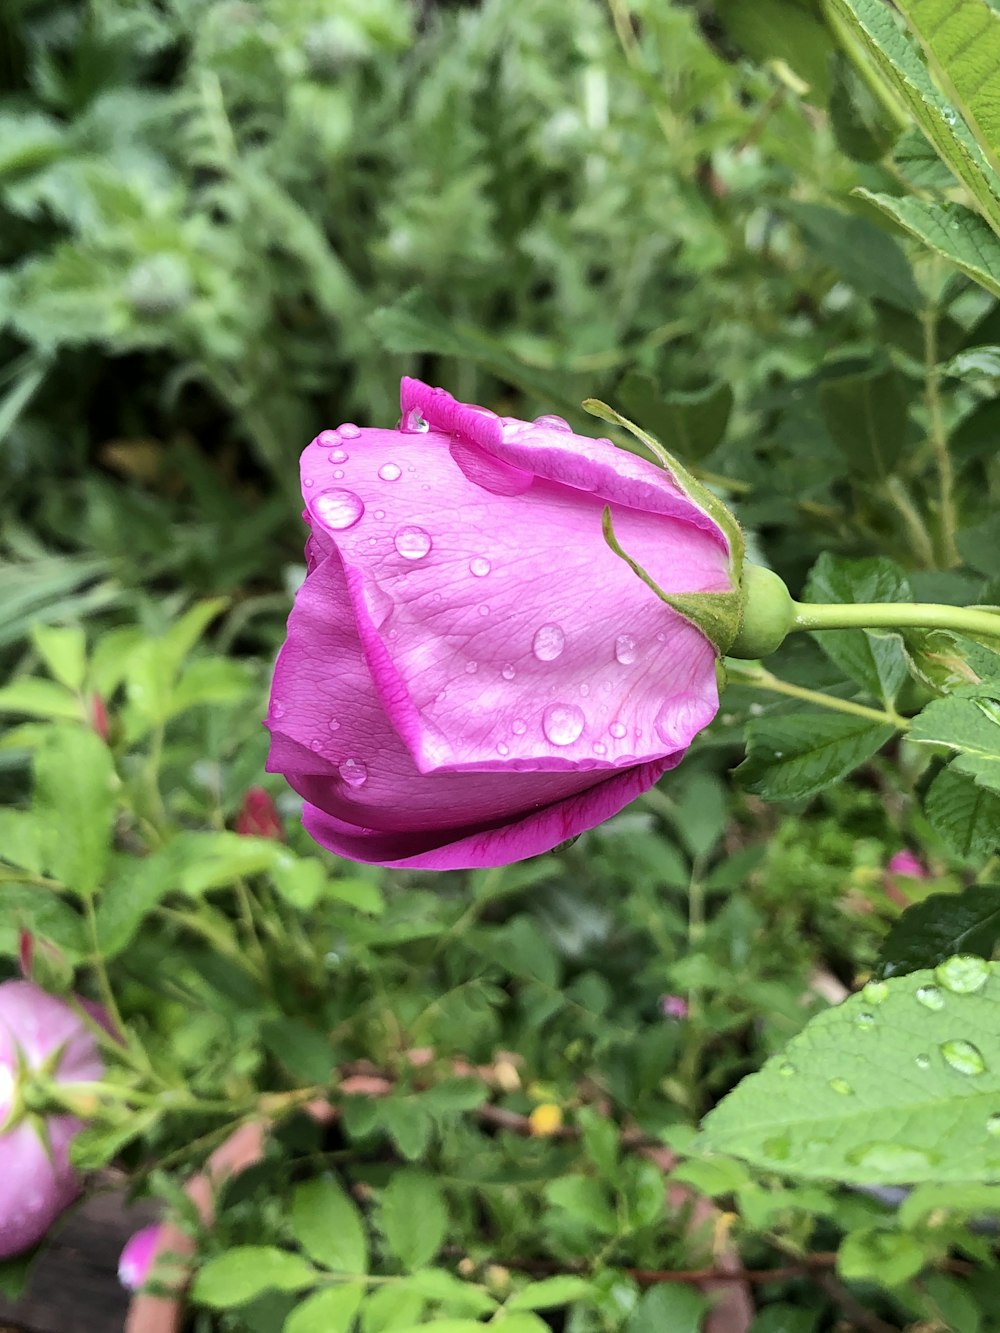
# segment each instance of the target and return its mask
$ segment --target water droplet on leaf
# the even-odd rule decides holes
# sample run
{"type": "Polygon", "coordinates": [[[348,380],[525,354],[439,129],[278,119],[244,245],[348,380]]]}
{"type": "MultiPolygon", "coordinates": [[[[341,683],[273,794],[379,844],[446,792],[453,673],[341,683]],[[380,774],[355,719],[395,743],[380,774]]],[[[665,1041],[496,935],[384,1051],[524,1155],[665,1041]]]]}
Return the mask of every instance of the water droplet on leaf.
{"type": "Polygon", "coordinates": [[[915,1062],[918,1068],[923,1070],[929,1068],[930,1064],[930,1057],[927,1055],[922,1053],[915,1056],[915,1062]]]}
{"type": "Polygon", "coordinates": [[[944,988],[958,994],[971,994],[983,988],[989,976],[989,965],[980,957],[969,955],[960,955],[945,960],[935,970],[935,978],[944,988]]]}
{"type": "Polygon", "coordinates": [[[970,1042],[963,1039],[956,1039],[942,1044],[940,1048],[943,1057],[949,1066],[964,1075],[977,1076],[986,1072],[986,1063],[980,1051],[970,1042]]]}
{"type": "Polygon", "coordinates": [[[858,1014],[855,1020],[855,1026],[866,1030],[875,1027],[875,1019],[874,1015],[866,1011],[858,1014]]]}
{"type": "Polygon", "coordinates": [[[986,1125],[986,1131],[989,1135],[994,1136],[1000,1135],[1000,1113],[994,1113],[987,1118],[986,1125]]]}
{"type": "Polygon", "coordinates": [[[853,1095],[854,1091],[853,1087],[845,1079],[838,1077],[834,1077],[829,1080],[829,1085],[832,1090],[838,1094],[847,1096],[853,1095]]]}
{"type": "Polygon", "coordinates": [[[877,1005],[883,1002],[889,993],[889,987],[884,981],[870,981],[862,988],[861,995],[868,1003],[877,1005]]]}
{"type": "Polygon", "coordinates": [[[915,992],[915,996],[918,1002],[929,1010],[940,1011],[945,1005],[945,1000],[939,989],[935,986],[920,986],[915,992]]]}
{"type": "Polygon", "coordinates": [[[797,1072],[795,1065],[790,1062],[786,1061],[779,1065],[777,1071],[779,1075],[786,1078],[794,1076],[797,1072]]]}

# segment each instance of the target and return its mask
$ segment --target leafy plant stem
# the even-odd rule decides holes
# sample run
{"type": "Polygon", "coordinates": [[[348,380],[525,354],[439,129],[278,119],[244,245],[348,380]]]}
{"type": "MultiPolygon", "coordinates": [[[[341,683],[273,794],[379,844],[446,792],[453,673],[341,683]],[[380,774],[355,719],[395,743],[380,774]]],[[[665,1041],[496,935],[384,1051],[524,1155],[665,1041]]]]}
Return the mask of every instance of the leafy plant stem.
{"type": "Polygon", "coordinates": [[[969,636],[1000,640],[1000,613],[971,607],[953,607],[941,603],[893,603],[794,604],[795,614],[792,628],[799,630],[848,629],[942,629],[969,636]]]}
{"type": "Polygon", "coordinates": [[[938,474],[941,535],[945,568],[952,568],[962,563],[956,545],[956,520],[954,496],[954,474],[940,398],[940,372],[938,364],[937,309],[931,308],[923,313],[925,369],[925,392],[928,415],[929,435],[933,450],[938,474]]]}
{"type": "Polygon", "coordinates": [[[800,700],[833,710],[865,718],[878,723],[904,729],[908,726],[908,720],[895,713],[862,705],[785,681],[763,668],[734,662],[727,658],[726,665],[727,675],[731,681],[800,700]]]}
{"type": "Polygon", "coordinates": [[[932,542],[921,517],[904,483],[899,477],[894,476],[889,478],[885,484],[885,492],[890,502],[899,514],[909,536],[913,552],[924,568],[935,568],[936,558],[932,542]]]}

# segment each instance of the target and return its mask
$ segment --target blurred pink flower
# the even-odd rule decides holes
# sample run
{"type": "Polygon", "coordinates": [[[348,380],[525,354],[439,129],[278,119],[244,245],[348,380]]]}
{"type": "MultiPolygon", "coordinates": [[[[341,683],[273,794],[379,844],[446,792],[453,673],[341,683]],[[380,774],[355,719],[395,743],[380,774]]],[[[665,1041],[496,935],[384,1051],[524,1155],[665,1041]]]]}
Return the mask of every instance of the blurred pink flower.
{"type": "Polygon", "coordinates": [[[400,429],[361,429],[349,424],[321,433],[301,456],[302,483],[311,533],[306,546],[308,575],[297,596],[275,672],[267,724],[272,734],[268,770],[282,773],[305,799],[304,824],[315,840],[341,855],[364,862],[442,869],[506,864],[550,849],[615,814],[681,760],[692,739],[717,712],[716,651],[707,637],[663,602],[609,549],[602,532],[602,512],[609,506],[619,543],[667,593],[731,591],[728,543],[719,526],[684,492],[669,472],[605,440],[579,436],[558,416],[525,422],[457,402],[444,391],[404,378],[400,429]]]}
{"type": "Polygon", "coordinates": [[[915,880],[926,880],[929,876],[922,863],[910,849],[902,849],[891,857],[886,868],[884,883],[886,896],[899,907],[904,908],[910,905],[912,899],[896,877],[915,880]]]}
{"type": "Polygon", "coordinates": [[[28,1111],[19,1099],[23,1078],[46,1067],[52,1080],[59,1083],[86,1082],[100,1079],[105,1068],[94,1037],[81,1017],[65,1002],[26,980],[0,983],[0,1243],[0,1259],[15,1255],[37,1243],[79,1192],[79,1181],[69,1162],[69,1144],[84,1125],[76,1117],[62,1114],[42,1115],[28,1111]]]}
{"type": "Polygon", "coordinates": [[[123,1287],[130,1291],[136,1291],[146,1284],[161,1232],[161,1226],[157,1223],[148,1226],[135,1233],[126,1244],[121,1253],[118,1268],[118,1278],[123,1287]]]}
{"type": "Polygon", "coordinates": [[[688,1017],[689,1009],[687,1001],[679,995],[661,995],[660,1000],[661,1013],[666,1017],[680,1020],[688,1017]]]}

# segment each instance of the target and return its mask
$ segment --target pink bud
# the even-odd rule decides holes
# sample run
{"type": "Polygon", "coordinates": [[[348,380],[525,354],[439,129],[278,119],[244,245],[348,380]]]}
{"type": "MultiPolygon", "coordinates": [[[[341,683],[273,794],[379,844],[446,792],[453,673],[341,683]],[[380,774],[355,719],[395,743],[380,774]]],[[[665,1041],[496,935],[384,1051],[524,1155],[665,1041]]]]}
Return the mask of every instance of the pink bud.
{"type": "Polygon", "coordinates": [[[93,692],[90,697],[90,720],[92,728],[103,741],[107,742],[109,734],[109,720],[105,704],[100,694],[93,692]]]}
{"type": "Polygon", "coordinates": [[[920,880],[924,880],[928,878],[927,872],[920,861],[913,852],[907,849],[902,849],[893,855],[888,864],[887,871],[891,874],[897,874],[920,880]]]}
{"type": "Polygon", "coordinates": [[[34,948],[34,940],[32,934],[25,930],[19,932],[19,964],[22,976],[27,980],[31,980],[32,975],[34,948]]]}
{"type": "Polygon", "coordinates": [[[251,787],[246,793],[235,823],[236,832],[242,836],[253,836],[282,841],[285,835],[280,815],[269,793],[261,787],[251,787]]]}
{"type": "Polygon", "coordinates": [[[8,1258],[32,1247],[43,1237],[59,1215],[71,1204],[79,1190],[78,1178],[69,1161],[69,1146],[83,1126],[79,1119],[66,1114],[39,1115],[25,1113],[20,1096],[22,1076],[47,1067],[48,1075],[57,1084],[99,1080],[105,1068],[95,1041],[79,1015],[65,1001],[51,995],[32,982],[12,980],[0,984],[0,1240],[0,1259],[8,1258]]]}
{"type": "Polygon", "coordinates": [[[118,1267],[118,1278],[123,1287],[130,1291],[135,1291],[144,1286],[148,1278],[159,1240],[161,1228],[159,1224],[152,1224],[135,1233],[126,1244],[121,1254],[118,1267]]]}
{"type": "Polygon", "coordinates": [[[664,1017],[681,1020],[688,1017],[689,1009],[687,1002],[683,997],[676,995],[661,995],[660,1000],[660,1008],[664,1017]]]}

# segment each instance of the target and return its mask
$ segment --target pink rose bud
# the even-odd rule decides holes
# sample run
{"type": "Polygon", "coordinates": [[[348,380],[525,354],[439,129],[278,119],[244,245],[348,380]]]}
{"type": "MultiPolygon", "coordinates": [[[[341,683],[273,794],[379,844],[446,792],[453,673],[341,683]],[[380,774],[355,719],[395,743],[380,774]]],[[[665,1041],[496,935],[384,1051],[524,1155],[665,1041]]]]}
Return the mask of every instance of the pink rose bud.
{"type": "Polygon", "coordinates": [[[103,741],[107,742],[109,734],[109,720],[105,704],[100,694],[95,692],[91,694],[89,703],[90,721],[92,728],[103,741]]]}
{"type": "Polygon", "coordinates": [[[8,981],[0,984],[0,1223],[0,1259],[11,1257],[35,1245],[79,1193],[79,1181],[69,1162],[69,1144],[83,1126],[76,1117],[61,1114],[41,1115],[26,1108],[21,1094],[26,1080],[46,1073],[57,1084],[99,1080],[105,1068],[94,1038],[79,1015],[65,1002],[27,981],[8,981]]]}
{"type": "Polygon", "coordinates": [[[659,998],[662,1016],[680,1020],[688,1017],[689,1009],[687,1002],[683,997],[676,995],[664,995],[659,998]]]}
{"type": "Polygon", "coordinates": [[[886,868],[885,879],[885,894],[891,901],[903,909],[909,906],[912,900],[904,887],[899,882],[898,877],[920,880],[928,879],[927,872],[920,861],[913,852],[903,848],[892,856],[886,868]]]}
{"type": "Polygon", "coordinates": [[[267,791],[260,787],[252,787],[246,792],[235,823],[235,831],[242,836],[253,836],[284,841],[285,833],[281,818],[272,798],[267,791]]]}
{"type": "Polygon", "coordinates": [[[144,1286],[148,1278],[159,1239],[161,1229],[159,1224],[152,1224],[135,1233],[126,1244],[121,1254],[118,1267],[118,1278],[123,1287],[130,1291],[135,1291],[144,1286]]]}
{"type": "Polygon", "coordinates": [[[403,379],[400,429],[361,429],[351,424],[322,432],[302,453],[301,472],[308,525],[307,576],[297,596],[275,672],[267,724],[272,735],[268,765],[304,797],[304,825],[315,840],[343,857],[378,864],[439,869],[497,866],[547,851],[612,816],[679,763],[692,739],[717,713],[716,647],[706,634],[658,597],[609,546],[601,526],[607,506],[617,541],[667,595],[734,592],[727,534],[667,470],[605,440],[579,436],[558,416],[525,422],[462,403],[415,380],[403,379]]]}

